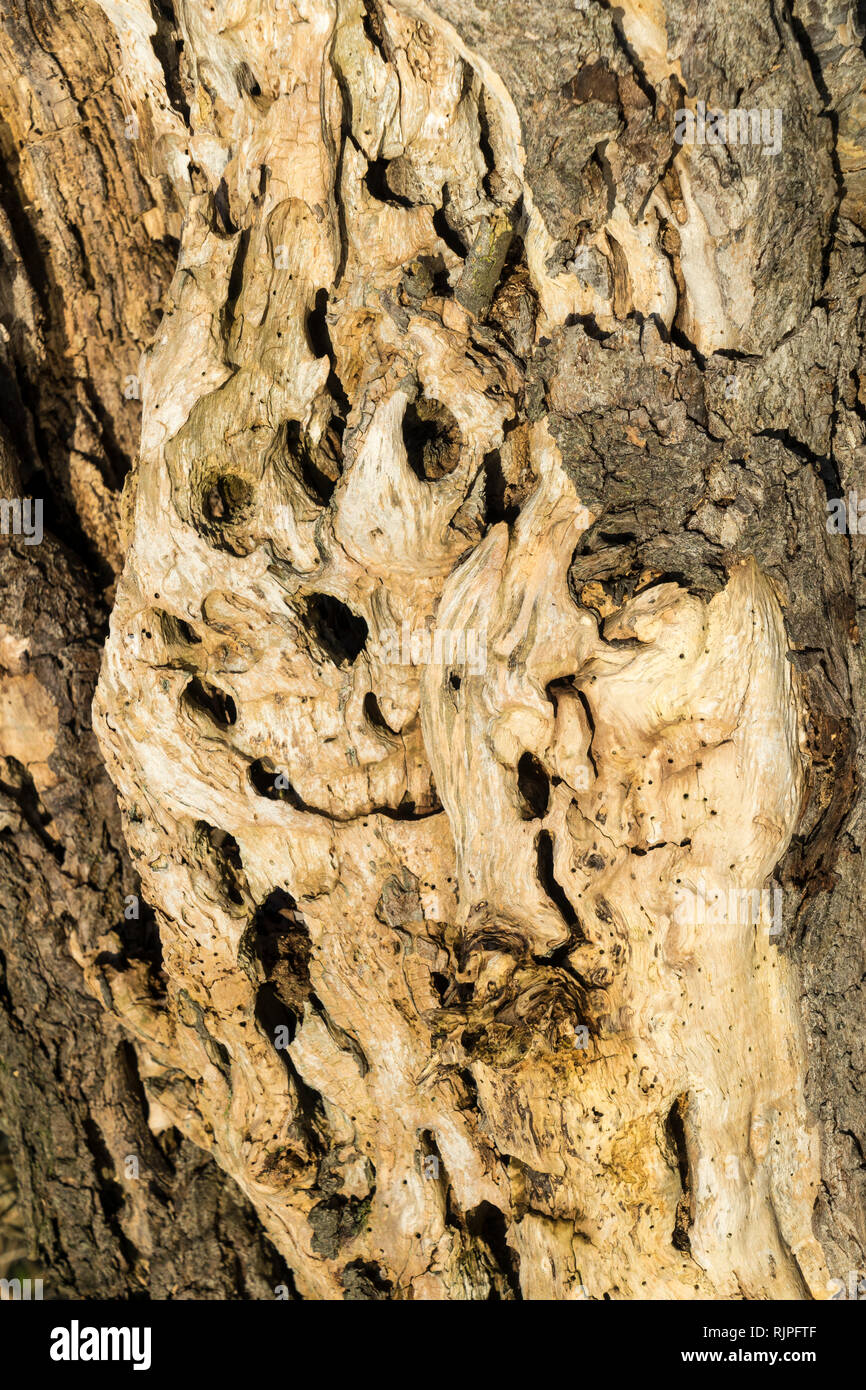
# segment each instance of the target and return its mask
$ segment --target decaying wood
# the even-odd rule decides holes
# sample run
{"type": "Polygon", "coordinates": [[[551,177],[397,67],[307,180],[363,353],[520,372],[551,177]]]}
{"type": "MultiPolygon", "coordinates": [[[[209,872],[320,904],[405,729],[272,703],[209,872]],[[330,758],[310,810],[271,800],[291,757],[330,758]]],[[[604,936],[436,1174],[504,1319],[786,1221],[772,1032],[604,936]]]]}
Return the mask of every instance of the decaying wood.
{"type": "Polygon", "coordinates": [[[86,0],[5,6],[0,17],[0,490],[3,499],[35,495],[43,506],[41,542],[5,536],[0,541],[0,1150],[4,1190],[0,1205],[0,1278],[39,1278],[43,1297],[262,1298],[292,1281],[249,1205],[213,1160],[173,1130],[152,1135],[134,1052],[115,1018],[87,988],[83,966],[109,950],[116,970],[132,958],[159,984],[158,936],[125,849],[115,799],[90,728],[90,708],[108,613],[102,590],[122,556],[119,534],[120,486],[140,430],[139,354],[154,332],[169,271],[171,200],[158,179],[151,190],[126,137],[122,91],[114,86],[117,43],[104,15],[86,0]],[[14,1168],[18,1197],[8,1201],[8,1169],[14,1168]]]}
{"type": "Polygon", "coordinates": [[[832,1277],[863,1266],[862,822],[863,690],[859,629],[865,567],[857,536],[829,533],[826,500],[866,485],[863,29],[854,6],[738,0],[706,14],[681,0],[623,4],[490,0],[177,0],[98,0],[117,41],[117,70],[153,234],[181,241],[164,314],[141,364],[141,447],[118,513],[117,546],[125,549],[94,706],[94,728],[121,804],[126,842],[160,929],[161,975],[110,930],[76,950],[89,989],[136,1060],[152,1135],[179,1133],[212,1155],[250,1201],[305,1299],[826,1298],[832,1277]],[[750,142],[677,143],[677,113],[698,103],[781,115],[750,142]]]}

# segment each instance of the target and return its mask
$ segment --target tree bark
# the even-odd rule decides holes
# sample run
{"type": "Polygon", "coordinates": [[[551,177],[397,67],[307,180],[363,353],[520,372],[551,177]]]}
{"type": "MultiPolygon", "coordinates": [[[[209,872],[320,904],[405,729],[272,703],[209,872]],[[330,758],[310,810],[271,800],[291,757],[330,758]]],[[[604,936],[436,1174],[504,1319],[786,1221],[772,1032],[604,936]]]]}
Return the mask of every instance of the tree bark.
{"type": "Polygon", "coordinates": [[[127,1156],[156,1172],[172,1202],[196,1173],[186,1210],[202,1233],[229,1206],[249,1251],[246,1272],[223,1274],[213,1293],[257,1296],[278,1284],[306,1299],[826,1298],[866,1261],[863,1197],[863,552],[857,491],[866,486],[866,76],[862,18],[854,3],[632,3],[478,0],[97,1],[84,7],[17,5],[2,27],[2,61],[15,76],[2,139],[9,259],[8,477],[51,482],[55,534],[71,521],[74,546],[7,547],[4,882],[13,905],[5,932],[7,1049],[28,1079],[2,1096],[25,1208],[62,1222],[51,1253],[67,1286],[93,1293],[66,1220],[120,1287],[201,1292],[127,1156]],[[94,731],[119,798],[124,837],[156,925],[123,914],[137,893],[86,719],[103,611],[99,585],[119,571],[94,705],[94,731]],[[71,1097],[65,1156],[86,1152],[86,1210],[47,1141],[26,1141],[24,1105],[53,1116],[71,1097]],[[78,1043],[70,1075],[59,1023],[74,994],[78,1043]],[[159,1252],[174,1273],[148,1277],[159,1252]]]}
{"type": "Polygon", "coordinates": [[[0,539],[0,1123],[5,1198],[0,1226],[0,1278],[42,1278],[44,1297],[266,1297],[291,1277],[233,1182],[204,1154],[175,1131],[151,1134],[134,1050],[85,979],[85,961],[110,956],[117,971],[142,969],[159,988],[159,939],[124,846],[115,798],[90,728],[90,712],[115,570],[121,559],[120,490],[140,429],[139,354],[158,324],[158,304],[171,272],[171,209],[156,180],[154,197],[125,137],[123,95],[115,81],[117,44],[103,14],[92,4],[7,6],[0,20],[0,481],[3,498],[34,497],[43,504],[41,544],[22,537],[0,539]]]}

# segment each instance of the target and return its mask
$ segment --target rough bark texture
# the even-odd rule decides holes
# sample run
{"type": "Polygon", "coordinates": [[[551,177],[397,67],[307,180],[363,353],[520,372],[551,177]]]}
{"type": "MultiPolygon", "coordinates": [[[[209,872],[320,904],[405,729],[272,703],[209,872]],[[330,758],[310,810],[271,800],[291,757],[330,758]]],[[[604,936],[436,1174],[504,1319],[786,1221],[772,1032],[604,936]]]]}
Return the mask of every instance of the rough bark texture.
{"type": "MultiPolygon", "coordinates": [[[[98,637],[92,588],[61,622],[52,598],[83,583],[59,547],[9,547],[8,707],[37,711],[8,753],[10,892],[49,929],[99,1046],[58,1082],[54,1053],[27,1073],[41,1093],[63,1092],[97,1170],[107,1147],[116,1167],[88,1240],[120,1251],[117,1279],[137,1277],[167,1236],[151,1203],[118,1177],[117,1154],[154,1146],[174,1194],[204,1149],[245,1195],[304,1298],[822,1298],[866,1258],[863,1194],[863,678],[860,633],[866,540],[827,529],[827,500],[866,488],[866,76],[862,20],[852,3],[602,3],[291,0],[98,0],[84,74],[61,70],[107,167],[105,203],[124,202],[96,275],[83,273],[100,218],[67,213],[85,158],[80,120],[57,130],[67,161],[44,159],[25,82],[8,114],[16,371],[7,424],[48,419],[29,439],[104,564],[122,563],[93,716],[158,939],[121,921],[130,882],[83,713],[98,637]],[[131,454],[124,369],[148,337],[173,235],[181,242],[161,321],[142,362],[141,446],[119,506],[114,441],[131,454]],[[77,297],[51,296],[19,250],[28,199],[57,219],[48,239],[77,297]],[[767,112],[746,140],[680,142],[678,112],[767,112]],[[78,445],[47,364],[76,384],[74,422],[89,421],[99,444],[78,445]],[[29,568],[49,577],[41,603],[23,610],[29,568]]],[[[192,1209],[203,1230],[212,1201],[230,1205],[251,1252],[244,1289],[255,1292],[267,1259],[249,1213],[208,1167],[192,1209]]],[[[45,983],[31,934],[7,959],[8,1018],[45,983]]],[[[31,72],[43,7],[15,7],[3,30],[12,70],[31,72]]],[[[71,17],[58,6],[45,61],[71,17]]],[[[21,1134],[21,1094],[6,1103],[21,1134]]]]}
{"type": "Polygon", "coordinates": [[[103,590],[121,556],[118,528],[120,488],[140,430],[140,394],[133,385],[139,353],[158,323],[159,296],[168,282],[172,250],[162,239],[163,220],[124,136],[123,93],[115,82],[117,43],[101,12],[91,4],[5,5],[0,22],[0,473],[3,498],[32,494],[44,501],[45,538],[36,546],[19,539],[0,541],[0,1115],[4,1165],[14,1169],[19,1193],[2,1219],[10,1238],[0,1249],[0,1277],[41,1277],[44,1297],[269,1297],[287,1273],[247,1202],[217,1165],[176,1132],[152,1136],[134,1052],[116,1022],[86,987],[83,965],[110,952],[117,970],[134,960],[159,981],[159,944],[150,910],[133,905],[140,888],[123,843],[115,798],[90,727],[90,707],[109,613],[103,590]]]}

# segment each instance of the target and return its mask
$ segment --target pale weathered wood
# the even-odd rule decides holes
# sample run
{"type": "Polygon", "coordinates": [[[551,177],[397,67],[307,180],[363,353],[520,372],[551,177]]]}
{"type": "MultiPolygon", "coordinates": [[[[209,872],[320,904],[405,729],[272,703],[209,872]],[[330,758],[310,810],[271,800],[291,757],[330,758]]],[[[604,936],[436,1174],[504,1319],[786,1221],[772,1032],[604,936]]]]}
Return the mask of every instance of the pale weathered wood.
{"type": "Polygon", "coordinates": [[[181,241],[164,315],[142,362],[142,439],[116,535],[126,550],[94,705],[94,728],[121,803],[127,842],[160,928],[166,996],[156,997],[143,960],[117,969],[115,933],[75,948],[91,992],[133,1046],[155,1136],[175,1128],[215,1157],[251,1202],[306,1298],[826,1298],[832,1277],[863,1266],[861,964],[859,763],[863,750],[858,615],[865,567],[856,539],[828,532],[826,499],[866,483],[862,293],[866,284],[862,26],[852,5],[799,4],[784,16],[757,0],[696,12],[683,0],[623,5],[455,0],[178,0],[172,32],[143,0],[99,0],[118,43],[118,79],[136,123],[136,160],[154,199],[147,226],[181,241]],[[759,111],[753,139],[677,143],[682,115],[699,106],[759,111]]]}

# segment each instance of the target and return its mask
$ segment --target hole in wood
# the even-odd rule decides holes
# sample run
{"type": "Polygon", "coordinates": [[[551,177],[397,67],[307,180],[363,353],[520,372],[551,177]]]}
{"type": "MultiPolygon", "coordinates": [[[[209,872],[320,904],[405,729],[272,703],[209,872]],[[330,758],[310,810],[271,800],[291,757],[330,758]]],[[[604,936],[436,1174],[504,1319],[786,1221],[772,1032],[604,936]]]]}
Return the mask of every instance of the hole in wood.
{"type": "Polygon", "coordinates": [[[187,685],[182,696],[182,702],[190,714],[203,716],[210,722],[225,730],[237,722],[237,709],[232,697],[217,687],[202,680],[195,676],[187,685]]]}
{"type": "Polygon", "coordinates": [[[350,665],[355,662],[365,646],[368,634],[367,623],[346,605],[330,594],[318,593],[303,599],[304,616],[320,647],[339,665],[350,665]]]}
{"type": "Polygon", "coordinates": [[[249,511],[253,498],[252,486],[244,479],[235,474],[227,473],[215,477],[208,482],[205,489],[203,501],[203,513],[209,521],[223,525],[235,524],[249,511]]]}
{"type": "Polygon", "coordinates": [[[419,478],[426,481],[437,481],[455,470],[460,462],[461,448],[461,434],[456,419],[446,405],[423,397],[407,405],[402,424],[403,438],[409,465],[419,478]]]}
{"type": "Polygon", "coordinates": [[[519,759],[517,768],[518,784],[523,819],[539,819],[544,817],[547,812],[549,802],[550,784],[548,776],[538,759],[531,753],[527,751],[519,759]]]}

